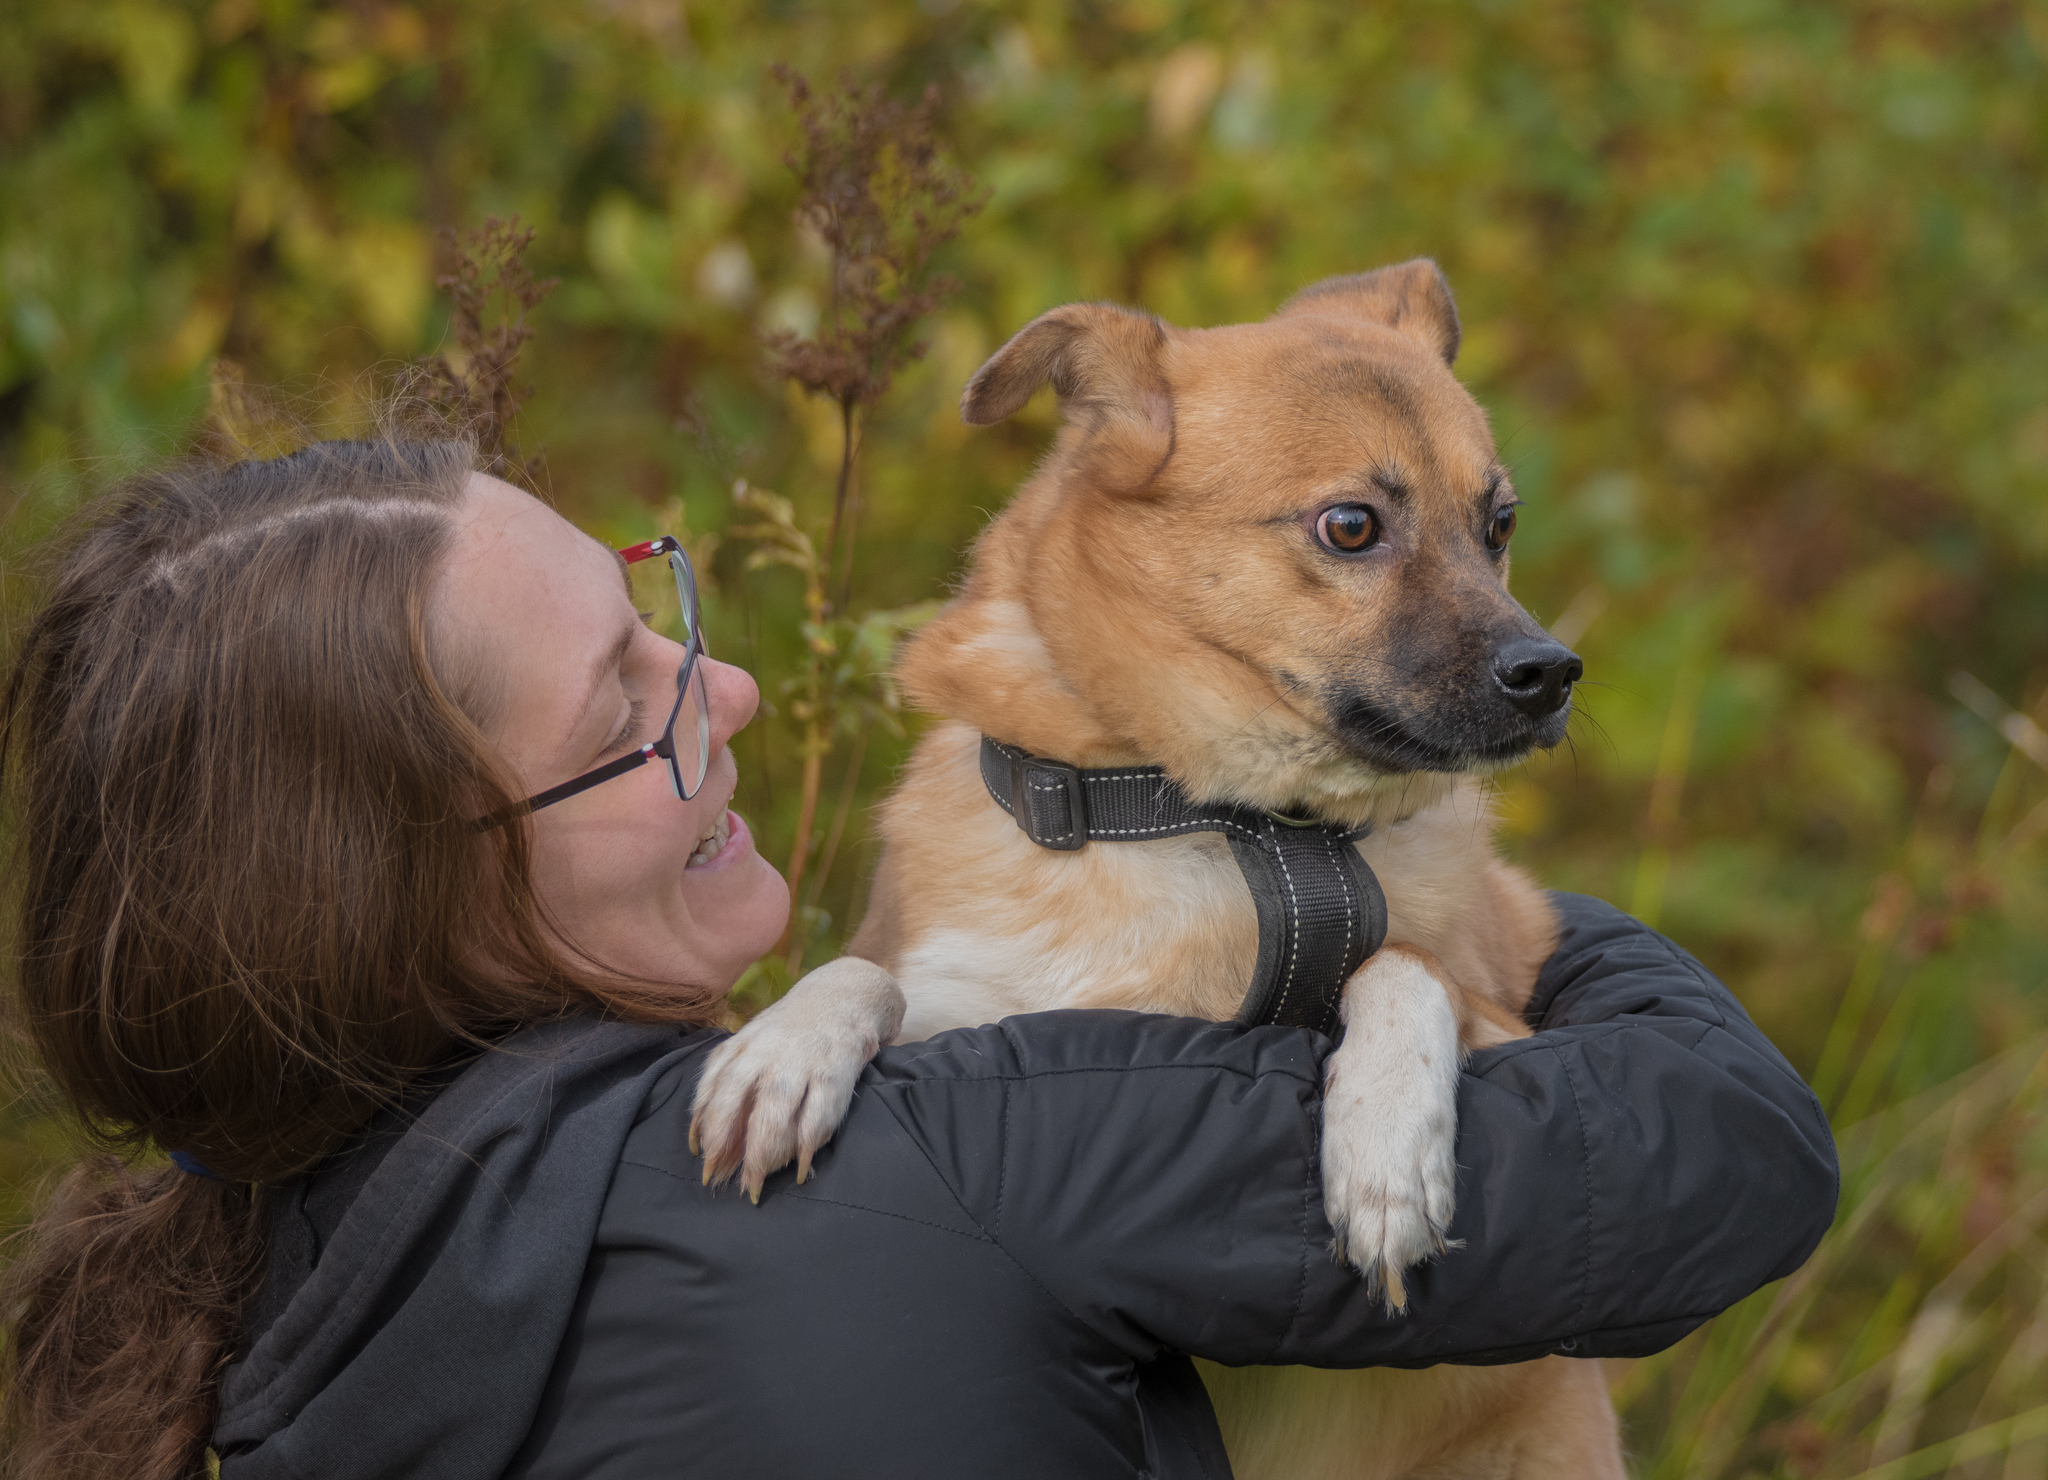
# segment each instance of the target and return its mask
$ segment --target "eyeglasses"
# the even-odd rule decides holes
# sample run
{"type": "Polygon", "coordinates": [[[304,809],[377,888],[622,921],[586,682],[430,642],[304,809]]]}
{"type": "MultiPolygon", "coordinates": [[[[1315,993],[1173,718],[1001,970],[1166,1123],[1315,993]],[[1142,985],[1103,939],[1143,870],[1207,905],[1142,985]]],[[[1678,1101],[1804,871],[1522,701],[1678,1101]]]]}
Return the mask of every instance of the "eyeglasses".
{"type": "Polygon", "coordinates": [[[521,803],[478,821],[481,831],[499,827],[522,813],[537,811],[633,771],[655,759],[665,761],[676,796],[687,802],[699,792],[707,776],[711,757],[711,726],[708,696],[699,661],[705,652],[694,572],[678,540],[665,536],[618,550],[619,558],[628,565],[665,555],[676,581],[685,631],[686,654],[677,676],[677,699],[659,738],[620,758],[532,796],[521,803]],[[693,707],[695,718],[694,744],[676,745],[676,728],[687,704],[693,707]]]}

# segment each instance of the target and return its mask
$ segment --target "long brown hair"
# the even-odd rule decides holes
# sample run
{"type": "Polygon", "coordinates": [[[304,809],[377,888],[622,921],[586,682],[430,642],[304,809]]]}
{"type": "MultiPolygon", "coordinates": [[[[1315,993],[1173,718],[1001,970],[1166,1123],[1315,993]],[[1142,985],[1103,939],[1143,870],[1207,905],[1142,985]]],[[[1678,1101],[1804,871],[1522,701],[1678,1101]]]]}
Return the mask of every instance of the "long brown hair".
{"type": "Polygon", "coordinates": [[[319,442],[283,459],[175,467],[135,479],[102,501],[57,567],[51,596],[24,633],[0,712],[0,766],[7,784],[16,1031],[98,1150],[58,1187],[5,1281],[0,1316],[12,1329],[0,1362],[0,1454],[16,1476],[180,1480],[202,1469],[219,1374],[236,1341],[240,1308],[261,1273],[268,1216],[263,1188],[316,1167],[415,1074],[508,1027],[585,1006],[645,1020],[711,1021],[718,992],[622,979],[559,947],[532,888],[525,823],[481,834],[471,821],[514,802],[466,696],[489,687],[431,640],[431,590],[476,453],[466,441],[319,442]],[[163,1167],[137,1169],[159,1147],[189,1154],[218,1178],[163,1167]]]}

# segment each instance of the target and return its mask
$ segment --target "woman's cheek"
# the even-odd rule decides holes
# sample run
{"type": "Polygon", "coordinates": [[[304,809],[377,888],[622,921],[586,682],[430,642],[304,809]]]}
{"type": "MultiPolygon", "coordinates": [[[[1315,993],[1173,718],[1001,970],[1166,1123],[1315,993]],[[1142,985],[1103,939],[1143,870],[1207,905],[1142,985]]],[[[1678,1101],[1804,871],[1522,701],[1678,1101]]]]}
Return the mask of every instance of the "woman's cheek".
{"type": "Polygon", "coordinates": [[[551,914],[573,934],[616,927],[621,914],[643,913],[664,878],[682,863],[677,858],[664,874],[664,862],[649,845],[654,841],[643,830],[620,836],[619,830],[578,817],[553,820],[537,830],[533,855],[534,889],[551,914]]]}

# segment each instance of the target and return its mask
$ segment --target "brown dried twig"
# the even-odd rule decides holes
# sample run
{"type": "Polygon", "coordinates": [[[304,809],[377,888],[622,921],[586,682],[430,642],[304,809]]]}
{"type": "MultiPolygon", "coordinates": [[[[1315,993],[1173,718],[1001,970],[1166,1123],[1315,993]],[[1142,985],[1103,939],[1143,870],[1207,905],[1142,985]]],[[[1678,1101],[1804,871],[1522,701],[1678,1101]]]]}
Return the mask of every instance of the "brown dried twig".
{"type": "MultiPolygon", "coordinates": [[[[944,158],[933,130],[939,95],[930,87],[914,107],[890,99],[878,85],[861,86],[842,76],[839,92],[820,96],[799,72],[778,64],[772,74],[786,88],[802,133],[802,147],[786,159],[801,185],[798,215],[830,251],[830,291],[816,331],[808,339],[785,330],[767,338],[774,373],[838,404],[843,439],[830,525],[817,552],[805,534],[809,650],[804,678],[792,681],[806,696],[795,708],[804,725],[804,773],[797,828],[787,874],[793,898],[801,903],[822,786],[822,760],[834,743],[843,680],[833,678],[840,640],[856,631],[891,634],[896,613],[872,613],[868,621],[839,631],[850,598],[860,502],[858,468],[862,413],[885,396],[898,372],[925,352],[915,326],[959,289],[953,277],[928,271],[932,258],[986,199],[966,174],[944,158]]],[[[830,865],[858,777],[858,759],[848,773],[817,883],[830,865]]],[[[801,906],[787,936],[789,970],[798,970],[806,940],[801,906]]]]}
{"type": "Polygon", "coordinates": [[[829,297],[815,334],[807,339],[785,330],[768,336],[767,345],[774,373],[837,403],[841,413],[842,461],[823,556],[827,569],[841,567],[836,608],[845,606],[851,582],[853,529],[858,513],[857,458],[860,411],[879,402],[900,370],[922,356],[926,345],[913,337],[915,326],[960,288],[950,275],[928,273],[931,258],[985,201],[966,174],[943,158],[932,128],[940,97],[933,86],[913,108],[889,98],[878,85],[861,86],[842,76],[840,92],[820,96],[800,73],[779,63],[772,73],[786,88],[803,134],[802,149],[786,158],[801,187],[798,214],[831,252],[829,297]]]}
{"type": "Polygon", "coordinates": [[[488,472],[530,483],[539,469],[539,453],[523,457],[509,436],[513,419],[530,393],[516,386],[514,375],[520,350],[534,335],[527,316],[558,287],[559,278],[536,279],[523,258],[536,233],[532,228],[521,229],[518,216],[488,218],[482,227],[460,233],[443,227],[439,238],[453,269],[435,280],[451,296],[456,357],[439,354],[416,360],[404,384],[405,393],[475,436],[488,472]]]}

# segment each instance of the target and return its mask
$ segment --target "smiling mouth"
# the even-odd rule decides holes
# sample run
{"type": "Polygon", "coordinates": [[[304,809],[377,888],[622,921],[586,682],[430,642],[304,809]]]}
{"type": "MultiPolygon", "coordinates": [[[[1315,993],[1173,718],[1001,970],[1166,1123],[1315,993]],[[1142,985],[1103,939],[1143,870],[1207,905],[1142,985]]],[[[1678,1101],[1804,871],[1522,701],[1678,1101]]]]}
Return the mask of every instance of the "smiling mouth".
{"type": "Polygon", "coordinates": [[[685,869],[701,866],[714,860],[727,844],[730,838],[731,812],[726,808],[721,808],[716,821],[711,828],[699,841],[695,849],[686,861],[685,869]]]}

